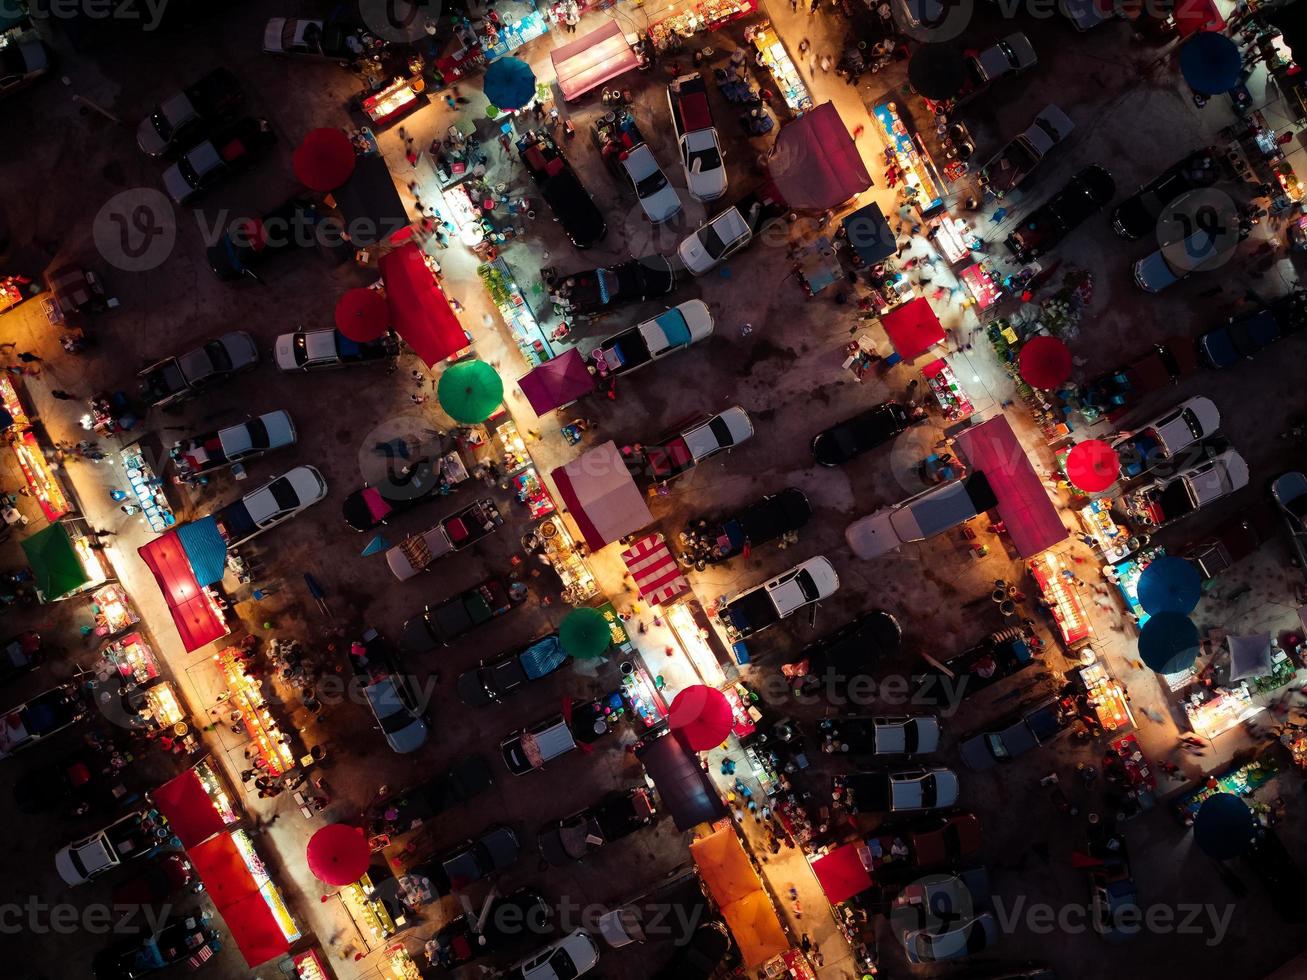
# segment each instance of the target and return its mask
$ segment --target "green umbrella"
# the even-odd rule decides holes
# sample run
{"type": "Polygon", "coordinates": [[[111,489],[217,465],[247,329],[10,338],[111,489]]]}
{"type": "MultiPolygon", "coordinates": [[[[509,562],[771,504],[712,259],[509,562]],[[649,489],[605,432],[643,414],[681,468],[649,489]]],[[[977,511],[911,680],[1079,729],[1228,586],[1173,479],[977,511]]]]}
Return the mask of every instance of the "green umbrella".
{"type": "Polygon", "coordinates": [[[570,611],[564,618],[560,627],[560,639],[565,652],[579,659],[593,659],[602,655],[611,645],[612,639],[609,625],[603,614],[598,609],[583,607],[570,611]]]}
{"type": "Polygon", "coordinates": [[[474,360],[453,365],[443,372],[438,385],[438,399],[445,412],[457,422],[465,424],[478,424],[490,417],[503,401],[503,383],[493,367],[483,361],[474,360]]]}

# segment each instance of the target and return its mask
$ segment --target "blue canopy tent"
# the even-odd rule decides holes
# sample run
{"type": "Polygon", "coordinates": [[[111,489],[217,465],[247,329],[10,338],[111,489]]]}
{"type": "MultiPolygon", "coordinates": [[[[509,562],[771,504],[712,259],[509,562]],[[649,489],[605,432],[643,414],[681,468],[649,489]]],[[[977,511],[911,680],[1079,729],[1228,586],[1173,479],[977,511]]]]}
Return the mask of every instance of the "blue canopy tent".
{"type": "Polygon", "coordinates": [[[843,221],[843,227],[849,244],[864,264],[872,265],[894,255],[898,248],[895,237],[878,205],[873,202],[847,216],[843,221]]]}
{"type": "Polygon", "coordinates": [[[1150,669],[1163,674],[1179,673],[1194,664],[1199,648],[1199,635],[1197,626],[1186,615],[1175,612],[1163,612],[1152,616],[1141,629],[1138,644],[1139,656],[1150,669]]]}
{"type": "Polygon", "coordinates": [[[1202,32],[1185,42],[1180,51],[1180,67],[1182,76],[1192,89],[1200,94],[1213,95],[1229,91],[1238,84],[1242,70],[1242,56],[1236,43],[1227,36],[1213,32],[1202,32]]]}
{"type": "Polygon", "coordinates": [[[535,75],[529,65],[517,58],[503,57],[493,62],[486,71],[483,81],[483,90],[491,105],[501,110],[517,110],[531,102],[535,95],[535,75]]]}
{"type": "Polygon", "coordinates": [[[223,577],[226,565],[227,545],[214,516],[208,516],[176,528],[177,536],[188,559],[197,584],[202,587],[218,583],[223,577]]]}
{"type": "Polygon", "coordinates": [[[1229,793],[1218,793],[1204,800],[1195,816],[1193,828],[1195,844],[1208,856],[1218,860],[1227,860],[1244,855],[1252,845],[1257,826],[1255,815],[1241,798],[1229,793]]]}
{"type": "Polygon", "coordinates": [[[1137,587],[1137,595],[1141,606],[1150,616],[1166,612],[1187,615],[1195,609],[1201,597],[1202,580],[1197,568],[1186,559],[1173,556],[1162,556],[1149,563],[1140,575],[1137,587]]]}

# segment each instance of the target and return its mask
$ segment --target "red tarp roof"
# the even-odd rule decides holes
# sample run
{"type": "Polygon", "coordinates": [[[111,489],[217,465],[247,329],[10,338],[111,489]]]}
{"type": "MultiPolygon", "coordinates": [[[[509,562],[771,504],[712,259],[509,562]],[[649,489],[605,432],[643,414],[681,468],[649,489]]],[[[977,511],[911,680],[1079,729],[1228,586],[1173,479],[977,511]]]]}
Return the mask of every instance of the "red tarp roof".
{"type": "Polygon", "coordinates": [[[1178,36],[1185,38],[1201,31],[1223,31],[1227,23],[1210,0],[1177,0],[1172,11],[1172,15],[1176,23],[1178,36]]]}
{"type": "Polygon", "coordinates": [[[892,344],[903,360],[908,361],[926,352],[931,347],[945,339],[945,333],[927,298],[919,297],[898,307],[882,317],[881,322],[892,344]]]}
{"type": "Polygon", "coordinates": [[[384,280],[390,308],[390,320],[396,331],[429,367],[468,346],[469,342],[462,326],[426,264],[417,243],[410,241],[381,256],[378,265],[384,280]]]}
{"type": "Polygon", "coordinates": [[[612,440],[591,450],[562,467],[555,468],[551,474],[565,505],[576,521],[588,546],[594,551],[651,523],[653,519],[643,495],[632,479],[623,457],[612,440]]]}
{"type": "Polygon", "coordinates": [[[253,968],[288,951],[289,945],[230,834],[223,834],[189,850],[191,862],[249,966],[253,968]]]}
{"type": "Polygon", "coordinates": [[[961,432],[955,438],[955,447],[966,459],[972,469],[983,473],[998,501],[997,510],[1017,551],[1022,558],[1030,558],[1065,539],[1069,534],[1057,510],[1005,416],[1001,415],[961,432]]]}
{"type": "Polygon", "coordinates": [[[541,415],[567,404],[592,391],[595,386],[595,380],[586,367],[585,359],[576,348],[571,348],[564,353],[538,366],[518,381],[518,385],[537,415],[541,415]]]}
{"type": "Polygon", "coordinates": [[[138,553],[153,573],[164,595],[184,646],[189,653],[229,633],[226,625],[198,584],[177,531],[173,529],[139,549],[138,553]]]}
{"type": "Polygon", "coordinates": [[[192,848],[225,829],[225,825],[194,770],[186,771],[151,792],[151,798],[160,811],[168,818],[170,828],[186,849],[192,848]]]}
{"type": "Polygon", "coordinates": [[[564,99],[569,101],[620,74],[637,67],[638,58],[625,39],[622,29],[615,20],[609,20],[601,27],[552,51],[551,58],[564,99]]]}
{"type": "Polygon", "coordinates": [[[780,193],[791,208],[806,210],[823,210],[836,207],[873,185],[857,146],[832,103],[828,101],[782,126],[770,155],[768,169],[780,193]]]}
{"type": "Polygon", "coordinates": [[[833,904],[845,901],[872,886],[872,879],[858,855],[860,844],[853,843],[842,846],[814,861],[812,867],[829,901],[833,904]]]}

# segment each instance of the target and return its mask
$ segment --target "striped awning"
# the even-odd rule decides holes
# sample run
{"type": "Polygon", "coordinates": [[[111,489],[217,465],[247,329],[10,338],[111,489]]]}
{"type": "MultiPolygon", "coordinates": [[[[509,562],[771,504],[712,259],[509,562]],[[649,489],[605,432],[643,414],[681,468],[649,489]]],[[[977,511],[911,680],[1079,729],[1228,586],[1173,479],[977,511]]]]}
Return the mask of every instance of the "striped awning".
{"type": "Polygon", "coordinates": [[[623,560],[635,580],[640,596],[651,604],[665,604],[688,591],[689,586],[661,534],[651,534],[640,539],[622,554],[623,560]]]}

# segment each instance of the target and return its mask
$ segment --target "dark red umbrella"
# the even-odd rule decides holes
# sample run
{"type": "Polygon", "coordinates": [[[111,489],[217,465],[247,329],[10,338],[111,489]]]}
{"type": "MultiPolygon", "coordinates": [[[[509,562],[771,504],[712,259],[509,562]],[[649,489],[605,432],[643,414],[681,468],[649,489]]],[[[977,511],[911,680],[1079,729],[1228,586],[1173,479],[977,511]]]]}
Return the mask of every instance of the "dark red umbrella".
{"type": "Polygon", "coordinates": [[[1101,440],[1091,439],[1076,444],[1066,458],[1066,471],[1069,482],[1074,486],[1088,493],[1097,493],[1107,490],[1119,478],[1120,462],[1116,450],[1109,444],[1101,440]]]}
{"type": "Polygon", "coordinates": [[[707,751],[721,744],[729,734],[733,723],[732,710],[729,702],[723,693],[706,685],[693,685],[682,690],[672,702],[669,713],[669,723],[671,728],[682,733],[690,747],[696,751],[707,751]]]}
{"type": "Polygon", "coordinates": [[[1028,341],[1021,347],[1018,360],[1021,377],[1035,389],[1051,390],[1064,383],[1071,376],[1072,362],[1070,350],[1062,340],[1049,336],[1037,336],[1028,341]]]}
{"type": "Polygon", "coordinates": [[[362,287],[349,290],[341,296],[335,311],[335,328],[347,338],[356,342],[365,343],[378,339],[386,333],[389,325],[389,304],[384,294],[375,289],[362,287]]]}
{"type": "Polygon", "coordinates": [[[316,878],[330,885],[343,886],[354,883],[366,873],[370,860],[370,847],[362,828],[346,824],[336,823],[322,828],[315,833],[308,843],[306,854],[309,869],[316,878]]]}
{"type": "Polygon", "coordinates": [[[319,128],[310,131],[293,154],[292,161],[294,174],[300,182],[310,189],[321,192],[328,192],[343,186],[353,172],[356,160],[354,148],[348,136],[338,128],[319,128]]]}

